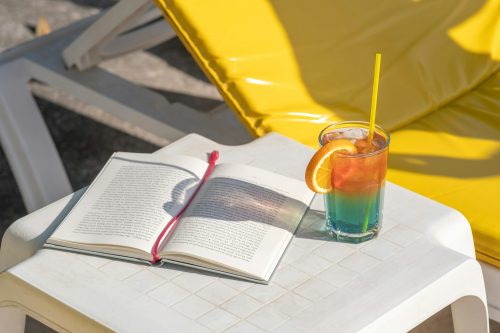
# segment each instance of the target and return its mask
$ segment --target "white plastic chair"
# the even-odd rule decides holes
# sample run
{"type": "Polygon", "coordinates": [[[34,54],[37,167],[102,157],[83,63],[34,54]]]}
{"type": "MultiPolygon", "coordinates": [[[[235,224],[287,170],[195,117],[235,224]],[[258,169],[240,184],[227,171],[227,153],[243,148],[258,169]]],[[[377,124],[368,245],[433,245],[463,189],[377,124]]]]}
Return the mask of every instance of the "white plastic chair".
{"type": "MultiPolygon", "coordinates": [[[[261,325],[265,330],[281,332],[328,332],[334,331],[359,332],[405,332],[450,304],[456,333],[488,333],[486,297],[481,269],[476,259],[470,226],[459,212],[390,183],[387,187],[383,229],[379,238],[366,244],[348,245],[311,238],[318,215],[323,209],[321,196],[316,198],[280,266],[292,264],[292,269],[276,273],[268,290],[258,289],[254,295],[259,301],[255,312],[264,311],[263,323],[258,317],[241,318],[233,323],[250,331],[258,330],[252,324],[261,325]],[[339,274],[327,275],[327,281],[337,280],[337,285],[322,284],[320,274],[331,269],[339,274]],[[289,296],[280,302],[271,297],[276,290],[289,296]],[[305,261],[313,263],[300,274],[295,267],[303,267],[305,261]],[[300,306],[307,306],[302,313],[288,312],[300,306]],[[282,327],[274,324],[286,317],[282,327]],[[318,297],[318,284],[325,297],[318,297]],[[318,253],[329,254],[318,258],[318,253]],[[321,267],[314,266],[319,260],[321,267]]],[[[200,315],[190,313],[192,307],[212,308],[224,313],[219,305],[220,289],[206,295],[215,297],[212,305],[202,300],[189,306],[177,307],[157,301],[155,289],[165,286],[179,290],[177,283],[183,282],[184,297],[198,299],[199,288],[184,281],[197,281],[203,285],[222,284],[234,289],[232,295],[242,294],[253,287],[246,282],[223,279],[197,272],[185,273],[174,267],[169,271],[159,268],[120,263],[121,272],[134,271],[140,284],[152,287],[140,290],[130,285],[113,268],[117,263],[111,260],[46,249],[33,255],[80,197],[82,190],[37,211],[14,223],[5,233],[0,256],[0,300],[0,324],[10,324],[9,333],[22,332],[25,312],[57,330],[104,332],[110,330],[123,332],[164,331],[176,326],[178,331],[203,331],[203,321],[199,320],[200,315]]],[[[207,151],[217,148],[221,153],[221,162],[246,163],[301,179],[312,150],[278,134],[271,133],[246,145],[235,147],[220,145],[197,135],[189,135],[157,152],[167,154],[184,154],[204,159],[207,151]]]]}

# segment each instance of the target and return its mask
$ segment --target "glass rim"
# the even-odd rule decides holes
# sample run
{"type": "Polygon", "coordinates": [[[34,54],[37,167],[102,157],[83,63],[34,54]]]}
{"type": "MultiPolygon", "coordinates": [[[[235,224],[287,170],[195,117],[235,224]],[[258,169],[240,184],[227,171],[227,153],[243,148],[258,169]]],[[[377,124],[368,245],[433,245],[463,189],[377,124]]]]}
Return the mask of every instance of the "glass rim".
{"type": "MultiPolygon", "coordinates": [[[[355,155],[341,154],[342,157],[351,158],[356,158],[374,156],[379,154],[388,149],[390,142],[391,137],[389,133],[385,129],[379,125],[375,124],[375,132],[383,133],[381,134],[386,137],[385,145],[379,149],[375,151],[369,153],[357,154],[355,155]]],[[[318,139],[320,146],[323,146],[324,144],[322,139],[325,134],[334,131],[329,129],[344,125],[354,125],[351,127],[356,127],[369,128],[369,122],[363,121],[340,121],[331,124],[324,128],[320,133],[318,139]]]]}

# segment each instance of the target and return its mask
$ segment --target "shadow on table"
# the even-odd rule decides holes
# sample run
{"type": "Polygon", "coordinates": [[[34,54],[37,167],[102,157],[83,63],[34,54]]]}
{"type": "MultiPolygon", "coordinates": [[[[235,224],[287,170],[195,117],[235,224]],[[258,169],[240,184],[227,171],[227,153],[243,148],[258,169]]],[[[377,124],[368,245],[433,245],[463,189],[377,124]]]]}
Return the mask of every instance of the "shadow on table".
{"type": "Polygon", "coordinates": [[[333,241],[331,237],[329,237],[326,230],[325,213],[324,211],[309,209],[303,219],[301,223],[294,236],[298,238],[304,238],[320,240],[328,240],[333,241]]]}

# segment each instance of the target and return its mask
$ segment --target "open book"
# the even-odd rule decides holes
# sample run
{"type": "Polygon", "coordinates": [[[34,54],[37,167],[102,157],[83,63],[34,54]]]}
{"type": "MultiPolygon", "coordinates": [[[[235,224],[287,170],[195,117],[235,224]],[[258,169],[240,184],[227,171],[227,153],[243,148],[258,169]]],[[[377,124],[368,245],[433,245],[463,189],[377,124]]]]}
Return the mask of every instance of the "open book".
{"type": "Polygon", "coordinates": [[[209,166],[207,162],[192,157],[155,154],[115,153],[85,193],[48,240],[45,246],[132,260],[150,262],[155,259],[152,253],[156,242],[157,258],[163,263],[169,262],[214,271],[263,283],[268,282],[314,195],[303,182],[249,166],[233,164],[218,164],[205,182],[201,182],[209,166]],[[176,224],[171,222],[184,208],[192,196],[192,200],[176,224]]]}

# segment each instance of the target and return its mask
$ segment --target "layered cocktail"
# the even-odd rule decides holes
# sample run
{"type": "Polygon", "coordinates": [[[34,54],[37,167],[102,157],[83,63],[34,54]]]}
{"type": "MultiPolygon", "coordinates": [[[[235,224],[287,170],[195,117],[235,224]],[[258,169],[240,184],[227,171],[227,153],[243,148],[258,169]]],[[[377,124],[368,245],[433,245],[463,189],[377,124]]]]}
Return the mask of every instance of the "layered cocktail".
{"type": "Polygon", "coordinates": [[[385,179],[387,167],[389,136],[385,130],[378,126],[375,127],[373,138],[368,138],[369,124],[364,122],[340,122],[324,129],[321,133],[319,139],[321,148],[316,155],[320,156],[316,162],[323,170],[316,170],[315,180],[320,182],[309,186],[316,185],[315,191],[324,194],[325,202],[326,226],[330,235],[337,240],[356,243],[371,239],[377,235],[381,227],[385,179]]]}

